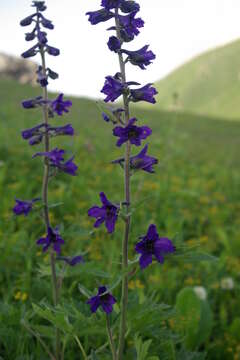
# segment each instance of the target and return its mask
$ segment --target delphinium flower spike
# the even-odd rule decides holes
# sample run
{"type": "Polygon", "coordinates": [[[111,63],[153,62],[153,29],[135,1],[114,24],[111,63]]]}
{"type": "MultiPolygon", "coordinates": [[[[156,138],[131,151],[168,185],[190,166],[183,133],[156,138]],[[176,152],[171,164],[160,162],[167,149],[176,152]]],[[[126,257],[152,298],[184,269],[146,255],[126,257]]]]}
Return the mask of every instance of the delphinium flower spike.
{"type": "MultiPolygon", "coordinates": [[[[44,1],[33,1],[32,7],[34,8],[33,14],[20,21],[20,25],[24,27],[32,25],[33,29],[25,35],[26,42],[35,41],[34,45],[21,54],[23,58],[27,58],[39,55],[41,60],[41,64],[37,70],[37,82],[42,89],[42,95],[22,101],[22,105],[24,109],[29,109],[42,108],[42,123],[28,129],[22,130],[22,138],[28,141],[31,146],[35,146],[39,144],[43,144],[43,151],[36,152],[33,156],[38,162],[37,157],[43,157],[43,165],[44,169],[42,185],[42,199],[43,216],[46,234],[37,240],[36,244],[42,246],[43,253],[49,251],[52,276],[53,294],[53,300],[55,307],[58,303],[59,299],[60,282],[58,281],[56,269],[56,260],[60,258],[67,265],[74,266],[84,261],[80,255],[70,258],[62,255],[62,249],[64,242],[58,227],[54,228],[51,224],[49,213],[48,193],[49,179],[60,172],[75,176],[78,168],[73,160],[74,156],[65,160],[65,150],[56,148],[51,149],[50,139],[59,136],[74,136],[74,130],[71,124],[56,126],[50,125],[50,120],[55,116],[61,117],[68,112],[73,103],[69,100],[64,100],[64,96],[61,92],[53,101],[48,98],[48,93],[47,86],[50,80],[54,80],[58,78],[58,73],[46,66],[46,56],[48,55],[56,57],[60,54],[60,50],[53,46],[49,45],[47,35],[46,29],[51,30],[54,28],[52,21],[46,18],[43,13],[47,8],[44,1]]],[[[34,199],[30,201],[24,201],[16,199],[16,204],[13,209],[16,215],[24,214],[26,217],[32,209],[36,201],[41,199],[34,199]]],[[[54,359],[60,360],[61,353],[60,332],[56,328],[56,342],[54,359]]]]}
{"type": "MultiPolygon", "coordinates": [[[[127,327],[128,282],[127,270],[129,265],[128,256],[128,248],[130,228],[131,212],[131,197],[130,178],[137,170],[142,170],[150,174],[154,173],[154,166],[159,162],[156,158],[147,154],[148,148],[146,144],[138,154],[132,156],[131,151],[133,146],[141,146],[143,141],[150,136],[152,132],[151,128],[145,125],[139,125],[136,118],[131,118],[130,113],[130,103],[144,101],[151,104],[155,104],[156,89],[149,83],[143,86],[137,82],[133,81],[127,81],[126,76],[126,65],[129,63],[144,70],[149,66],[156,57],[154,53],[149,49],[149,45],[145,45],[138,50],[125,49],[125,45],[131,42],[140,33],[140,29],[144,26],[144,21],[138,15],[140,8],[139,4],[133,0],[102,0],[100,10],[88,12],[89,20],[93,26],[101,22],[112,21],[114,18],[114,24],[106,30],[116,32],[109,39],[107,43],[109,50],[117,55],[120,66],[120,71],[113,75],[106,76],[104,85],[101,91],[105,96],[104,103],[115,102],[121,95],[123,100],[123,112],[120,112],[116,115],[112,110],[111,113],[103,110],[102,114],[103,120],[115,126],[112,134],[118,138],[116,146],[120,147],[125,143],[125,156],[111,162],[120,164],[124,170],[124,200],[120,202],[124,207],[124,217],[125,227],[122,245],[122,269],[124,274],[122,283],[121,313],[120,318],[119,339],[116,360],[124,360],[124,344],[127,327]]],[[[140,265],[143,270],[151,262],[154,255],[159,262],[163,263],[163,255],[176,251],[170,239],[164,238],[159,238],[156,229],[155,225],[151,225],[147,234],[136,246],[135,251],[141,254],[140,261],[140,265]]],[[[109,203],[109,211],[103,203],[103,208],[93,207],[89,210],[88,215],[96,218],[95,228],[105,221],[105,224],[111,220],[115,224],[117,214],[121,215],[121,207],[119,210],[112,208],[113,204],[109,203]]],[[[107,228],[109,232],[113,232],[115,228],[112,226],[111,231],[107,228]]]]}

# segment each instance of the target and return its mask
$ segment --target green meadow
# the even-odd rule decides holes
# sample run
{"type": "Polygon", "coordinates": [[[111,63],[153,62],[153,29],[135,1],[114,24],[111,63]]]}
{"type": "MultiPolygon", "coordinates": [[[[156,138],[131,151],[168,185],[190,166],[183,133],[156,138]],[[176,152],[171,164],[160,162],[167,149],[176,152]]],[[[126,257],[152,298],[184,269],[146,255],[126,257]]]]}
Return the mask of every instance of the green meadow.
{"type": "MultiPolygon", "coordinates": [[[[159,83],[159,107],[132,107],[132,114],[137,116],[141,123],[152,127],[153,133],[149,142],[149,153],[159,159],[155,174],[137,173],[132,177],[133,219],[130,240],[130,259],[135,259],[134,246],[140,235],[145,234],[149,223],[157,223],[160,236],[166,236],[172,239],[177,249],[176,255],[167,258],[163,265],[153,264],[144,271],[139,271],[130,280],[129,315],[126,360],[191,360],[236,360],[240,359],[240,173],[240,122],[231,120],[236,114],[234,102],[232,112],[228,117],[229,106],[215,117],[213,107],[208,116],[194,114],[195,106],[185,112],[161,110],[161,83],[159,83]],[[197,286],[205,287],[206,299],[200,299],[193,289],[197,286]]],[[[124,223],[118,220],[115,235],[108,235],[103,227],[93,231],[93,219],[88,218],[87,210],[95,204],[99,204],[99,192],[104,191],[112,201],[119,202],[123,197],[123,170],[110,162],[123,155],[123,149],[115,147],[116,138],[112,136],[112,126],[102,120],[99,107],[93,99],[73,98],[73,105],[70,113],[52,120],[53,124],[63,125],[71,122],[76,132],[75,138],[65,137],[52,139],[52,146],[70,149],[69,158],[73,152],[79,168],[76,178],[59,173],[49,186],[49,199],[52,225],[59,225],[66,244],[63,251],[67,254],[84,254],[85,263],[67,271],[63,288],[62,301],[55,313],[51,306],[51,286],[48,256],[34,242],[45,233],[39,209],[27,217],[14,217],[12,213],[14,198],[27,199],[40,196],[43,167],[40,158],[31,158],[42,146],[31,147],[21,137],[21,130],[31,127],[41,122],[41,110],[22,110],[21,101],[38,95],[38,89],[21,85],[9,80],[0,80],[0,192],[1,196],[0,219],[0,359],[9,360],[47,359],[46,355],[40,344],[25,328],[29,326],[50,345],[54,336],[52,323],[61,328],[65,346],[65,359],[83,359],[73,333],[79,337],[90,359],[109,360],[111,356],[108,347],[100,348],[106,340],[103,314],[91,317],[84,293],[88,290],[92,291],[100,284],[112,285],[120,273],[121,238],[124,223]]],[[[120,298],[119,286],[113,289],[115,297],[120,298]]],[[[163,103],[170,103],[163,95],[163,103]]],[[[173,82],[171,89],[178,89],[173,82]]],[[[163,87],[171,95],[168,87],[163,87]]]]}

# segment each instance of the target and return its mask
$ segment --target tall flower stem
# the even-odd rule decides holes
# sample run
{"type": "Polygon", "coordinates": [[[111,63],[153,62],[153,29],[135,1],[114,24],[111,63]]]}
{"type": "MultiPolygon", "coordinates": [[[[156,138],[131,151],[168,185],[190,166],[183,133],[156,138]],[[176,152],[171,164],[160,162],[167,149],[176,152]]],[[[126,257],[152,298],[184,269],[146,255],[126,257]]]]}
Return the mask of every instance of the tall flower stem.
{"type": "MultiPolygon", "coordinates": [[[[49,212],[48,201],[48,188],[50,167],[48,158],[44,158],[44,170],[42,188],[42,196],[43,204],[44,220],[47,233],[50,226],[49,212]]],[[[52,277],[53,297],[53,301],[55,308],[58,303],[58,284],[56,270],[56,264],[55,255],[53,249],[51,249],[50,257],[51,271],[52,277]]],[[[48,99],[48,95],[47,86],[43,88],[43,97],[44,101],[43,110],[43,120],[47,129],[48,121],[48,104],[47,106],[48,99]]],[[[60,360],[60,332],[56,327],[56,360],[60,360]]],[[[46,76],[46,70],[45,53],[43,47],[41,47],[40,52],[42,63],[42,67],[43,75],[46,76]]],[[[50,147],[49,140],[49,136],[46,130],[44,137],[44,151],[49,152],[50,147]]]]}
{"type": "MultiPolygon", "coordinates": [[[[126,145],[125,155],[124,178],[124,188],[125,194],[126,212],[127,212],[125,224],[125,228],[124,235],[122,243],[122,269],[124,274],[127,274],[123,277],[122,284],[121,311],[121,313],[119,339],[117,358],[119,360],[123,360],[124,342],[126,331],[127,314],[128,296],[128,277],[127,273],[128,263],[128,247],[130,228],[130,222],[131,218],[130,213],[130,203],[131,199],[130,192],[130,165],[131,145],[129,140],[126,145]]],[[[129,122],[129,106],[128,95],[124,91],[123,98],[125,118],[125,125],[127,126],[129,122]]],[[[126,76],[125,65],[122,54],[121,52],[118,52],[120,69],[123,84],[127,83],[126,82],[126,76]]],[[[117,36],[121,43],[120,26],[118,18],[118,8],[116,8],[115,13],[115,20],[117,36]]]]}
{"type": "Polygon", "coordinates": [[[108,314],[106,314],[107,333],[108,333],[109,342],[112,354],[113,360],[116,360],[117,358],[116,350],[114,342],[112,333],[110,323],[108,314]]]}

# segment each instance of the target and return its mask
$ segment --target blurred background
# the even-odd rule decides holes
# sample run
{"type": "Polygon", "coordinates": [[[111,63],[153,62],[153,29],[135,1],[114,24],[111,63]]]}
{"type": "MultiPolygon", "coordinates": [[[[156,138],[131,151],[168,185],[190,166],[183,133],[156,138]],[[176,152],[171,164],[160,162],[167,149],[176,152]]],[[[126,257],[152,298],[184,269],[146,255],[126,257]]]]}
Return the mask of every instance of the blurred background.
{"type": "MultiPolygon", "coordinates": [[[[140,0],[141,14],[146,24],[134,42],[126,45],[127,49],[136,50],[149,43],[157,58],[144,72],[128,64],[126,78],[143,83],[154,82],[158,92],[156,105],[141,104],[132,106],[131,111],[142,123],[152,127],[153,133],[149,141],[149,153],[159,159],[155,174],[137,173],[132,179],[134,211],[129,257],[134,258],[134,246],[139,235],[144,234],[150,223],[157,223],[160,235],[172,238],[177,247],[187,254],[181,259],[172,257],[162,266],[151,266],[130,282],[130,293],[137,293],[143,304],[153,292],[155,300],[167,303],[179,311],[179,316],[172,315],[163,325],[160,317],[162,335],[166,327],[176,335],[175,340],[169,340],[169,348],[154,337],[151,356],[161,354],[160,359],[219,359],[240,360],[240,354],[240,173],[239,169],[240,127],[240,31],[239,23],[240,5],[239,0],[140,0]],[[176,344],[174,357],[169,356],[172,343],[176,344]],[[187,348],[193,355],[189,358],[184,352],[187,348]]],[[[86,216],[88,208],[99,202],[98,193],[103,190],[112,201],[119,202],[123,196],[123,173],[121,168],[111,165],[111,161],[122,156],[122,149],[116,149],[111,126],[102,120],[100,106],[104,108],[102,103],[96,104],[96,99],[104,99],[100,93],[105,77],[118,71],[118,60],[107,48],[108,35],[106,22],[95,27],[89,24],[85,12],[99,9],[99,1],[48,0],[46,16],[54,22],[55,29],[48,32],[49,44],[60,48],[60,57],[48,57],[46,64],[59,73],[59,79],[50,83],[51,99],[60,91],[73,101],[72,112],[52,121],[56,125],[73,124],[76,134],[74,138],[54,138],[52,146],[68,149],[69,155],[73,153],[79,167],[78,176],[70,179],[65,175],[58,175],[50,185],[49,201],[52,205],[51,218],[53,225],[59,225],[66,243],[66,253],[81,253],[87,250],[86,262],[91,261],[99,270],[98,275],[79,269],[68,276],[63,296],[82,302],[77,286],[79,279],[87,288],[94,288],[101,280],[101,271],[113,273],[118,271],[119,249],[123,225],[119,222],[114,236],[107,236],[103,228],[92,233],[93,221],[86,216]]],[[[47,274],[48,257],[36,248],[35,242],[45,231],[37,211],[27,218],[12,216],[13,198],[30,199],[41,195],[42,165],[39,159],[32,160],[33,153],[42,149],[40,145],[33,149],[21,137],[21,130],[32,127],[41,122],[41,112],[37,110],[22,110],[21,101],[41,94],[35,83],[37,56],[32,61],[20,59],[20,55],[29,45],[24,40],[24,30],[18,23],[32,12],[29,0],[1,0],[0,7],[0,191],[1,196],[0,217],[0,352],[4,359],[43,359],[43,353],[21,327],[20,321],[31,308],[31,303],[48,298],[51,291],[47,274]],[[38,354],[31,358],[34,351],[38,354]]],[[[74,347],[69,347],[67,359],[73,359],[74,347]]],[[[146,318],[138,331],[144,335],[146,318]]],[[[88,347],[96,340],[91,333],[88,347]]]]}

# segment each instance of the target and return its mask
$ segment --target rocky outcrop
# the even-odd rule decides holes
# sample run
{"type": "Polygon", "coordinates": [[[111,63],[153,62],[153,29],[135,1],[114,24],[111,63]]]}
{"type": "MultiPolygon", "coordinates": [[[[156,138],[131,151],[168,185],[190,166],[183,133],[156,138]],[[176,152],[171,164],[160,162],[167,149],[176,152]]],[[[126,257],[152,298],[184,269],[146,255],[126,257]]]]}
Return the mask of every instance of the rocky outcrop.
{"type": "Polygon", "coordinates": [[[36,82],[36,75],[37,65],[31,61],[0,53],[0,77],[9,78],[13,79],[21,83],[22,84],[30,84],[34,85],[36,82]]]}

